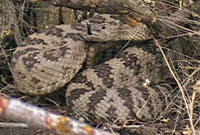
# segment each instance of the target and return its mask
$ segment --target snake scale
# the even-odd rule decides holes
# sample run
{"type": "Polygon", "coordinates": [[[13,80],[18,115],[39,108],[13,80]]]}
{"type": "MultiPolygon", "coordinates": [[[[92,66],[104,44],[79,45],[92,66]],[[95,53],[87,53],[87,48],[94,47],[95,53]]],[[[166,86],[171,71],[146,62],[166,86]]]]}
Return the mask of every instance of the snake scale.
{"type": "Polygon", "coordinates": [[[66,92],[66,102],[69,107],[69,112],[73,114],[76,118],[84,117],[84,120],[97,122],[102,120],[113,121],[118,118],[122,118],[123,119],[136,117],[140,119],[147,120],[158,117],[166,105],[164,96],[169,86],[154,86],[144,85],[146,79],[151,81],[155,79],[159,80],[159,74],[161,70],[158,65],[160,64],[159,57],[155,51],[149,46],[136,46],[125,49],[119,56],[94,67],[87,69],[80,73],[77,72],[82,68],[86,58],[94,54],[90,54],[88,42],[106,42],[126,40],[130,40],[141,41],[153,38],[145,24],[138,23],[136,27],[130,26],[117,15],[104,15],[95,14],[92,18],[70,25],[60,25],[32,34],[23,42],[17,47],[13,55],[11,63],[12,74],[18,89],[25,94],[34,95],[42,95],[51,93],[59,89],[68,84],[66,92]]]}

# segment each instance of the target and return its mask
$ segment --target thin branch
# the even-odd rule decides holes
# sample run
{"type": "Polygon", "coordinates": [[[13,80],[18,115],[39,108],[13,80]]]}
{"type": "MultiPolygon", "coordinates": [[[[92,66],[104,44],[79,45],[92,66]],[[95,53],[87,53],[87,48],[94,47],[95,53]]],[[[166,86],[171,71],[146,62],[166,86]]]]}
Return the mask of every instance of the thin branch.
{"type": "Polygon", "coordinates": [[[12,123],[4,122],[0,122],[0,129],[1,127],[6,128],[17,128],[15,127],[20,128],[28,128],[28,125],[23,123],[12,123]]]}
{"type": "Polygon", "coordinates": [[[51,113],[42,109],[38,107],[33,106],[29,104],[21,102],[20,100],[9,98],[4,97],[0,96],[0,117],[1,117],[19,122],[27,123],[29,125],[28,126],[47,130],[52,131],[58,134],[67,135],[117,135],[114,133],[110,133],[99,129],[93,128],[90,126],[86,124],[79,122],[68,117],[63,116],[51,113]]]}

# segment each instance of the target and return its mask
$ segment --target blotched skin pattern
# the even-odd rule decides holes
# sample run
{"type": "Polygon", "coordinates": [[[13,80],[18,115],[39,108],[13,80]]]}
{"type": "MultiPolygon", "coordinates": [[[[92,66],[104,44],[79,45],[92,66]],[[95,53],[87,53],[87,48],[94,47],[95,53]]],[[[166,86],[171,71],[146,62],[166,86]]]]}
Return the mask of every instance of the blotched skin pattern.
{"type": "Polygon", "coordinates": [[[92,69],[88,69],[77,75],[75,79],[68,85],[66,92],[66,101],[69,108],[69,112],[78,119],[78,118],[82,118],[87,121],[93,124],[96,123],[109,122],[113,122],[117,119],[121,119],[124,120],[130,118],[137,118],[144,121],[155,120],[163,111],[166,107],[168,100],[167,95],[170,89],[170,85],[164,84],[157,86],[153,83],[161,80],[163,76],[162,73],[162,68],[160,68],[162,61],[159,53],[156,53],[156,50],[150,46],[146,45],[144,46],[136,46],[130,47],[123,51],[119,56],[101,64],[96,66],[92,69]],[[145,85],[147,78],[151,83],[150,85],[145,85]]]}
{"type": "Polygon", "coordinates": [[[50,93],[62,87],[73,78],[81,67],[86,57],[86,46],[84,41],[80,35],[80,31],[72,28],[72,26],[68,25],[61,25],[51,29],[47,29],[42,32],[36,33],[30,36],[21,44],[17,47],[14,53],[12,60],[12,74],[18,89],[19,90],[24,93],[33,95],[37,95],[50,93]]]}
{"type": "Polygon", "coordinates": [[[123,119],[132,118],[136,118],[144,120],[154,119],[162,112],[166,105],[165,94],[167,87],[163,86],[145,86],[145,80],[149,79],[152,82],[156,82],[162,78],[159,58],[155,50],[148,47],[150,46],[140,47],[134,47],[128,48],[117,57],[106,62],[84,71],[75,77],[78,72],[82,67],[88,55],[90,56],[88,42],[94,41],[97,42],[102,42],[128,40],[133,40],[137,41],[146,40],[152,38],[145,24],[140,24],[136,27],[132,27],[124,23],[120,20],[113,16],[107,15],[97,15],[92,18],[83,22],[70,25],[60,25],[34,34],[30,36],[22,43],[17,47],[13,55],[11,63],[12,74],[18,89],[25,94],[36,95],[42,95],[51,93],[61,88],[65,85],[70,82],[66,92],[67,105],[70,113],[74,114],[75,117],[79,118],[81,117],[90,122],[96,122],[104,120],[109,121],[113,121],[119,118],[123,119]],[[72,77],[74,79],[71,83],[72,77]]]}
{"type": "MultiPolygon", "coordinates": [[[[86,59],[86,55],[88,54],[88,46],[86,40],[99,41],[103,42],[112,41],[127,40],[127,36],[128,37],[133,40],[143,40],[150,37],[149,34],[150,34],[146,26],[142,24],[137,27],[133,28],[119,20],[119,16],[111,16],[107,14],[101,15],[97,14],[91,18],[82,22],[69,25],[59,25],[52,28],[46,29],[40,32],[31,35],[22,43],[17,47],[13,55],[11,63],[11,71],[18,90],[26,94],[33,95],[43,95],[48,94],[60,89],[74,78],[74,77],[81,68],[86,59]],[[134,33],[134,28],[136,34],[127,35],[131,31],[134,33]],[[143,36],[140,34],[143,33],[143,36]]],[[[87,55],[90,56],[95,56],[93,55],[87,55]]]]}

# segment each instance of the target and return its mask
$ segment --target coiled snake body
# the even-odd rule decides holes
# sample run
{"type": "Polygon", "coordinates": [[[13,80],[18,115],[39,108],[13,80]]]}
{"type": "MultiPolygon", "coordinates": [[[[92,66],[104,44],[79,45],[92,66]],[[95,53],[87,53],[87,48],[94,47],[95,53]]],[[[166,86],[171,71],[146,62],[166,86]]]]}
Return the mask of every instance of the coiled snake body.
{"type": "Polygon", "coordinates": [[[139,23],[136,27],[132,27],[119,20],[119,16],[101,15],[96,14],[94,17],[82,22],[71,25],[60,25],[53,28],[42,31],[29,36],[24,42],[17,47],[13,55],[11,64],[13,77],[18,88],[21,92],[32,95],[42,95],[51,93],[61,88],[72,80],[72,78],[76,77],[68,86],[66,95],[67,105],[71,107],[70,111],[77,117],[82,117],[88,120],[94,120],[109,119],[113,120],[119,117],[120,118],[137,117],[141,119],[149,119],[157,117],[159,113],[163,111],[163,105],[161,101],[163,98],[162,93],[151,87],[142,85],[145,79],[150,79],[155,77],[160,70],[156,67],[151,65],[157,65],[157,58],[146,49],[139,47],[134,47],[128,48],[124,51],[118,57],[101,64],[85,71],[75,77],[80,69],[85,61],[88,54],[89,47],[87,42],[93,41],[98,42],[102,42],[126,40],[133,40],[137,41],[146,40],[152,38],[146,25],[139,23]],[[157,71],[152,73],[151,70],[157,71]]]}

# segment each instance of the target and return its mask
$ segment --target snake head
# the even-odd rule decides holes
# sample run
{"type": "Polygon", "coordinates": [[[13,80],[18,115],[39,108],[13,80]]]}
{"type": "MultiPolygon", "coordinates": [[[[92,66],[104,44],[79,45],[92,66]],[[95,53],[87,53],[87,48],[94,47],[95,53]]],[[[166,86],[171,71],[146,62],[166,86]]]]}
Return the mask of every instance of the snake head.
{"type": "Polygon", "coordinates": [[[108,23],[104,22],[106,23],[94,24],[87,24],[87,31],[84,35],[83,33],[83,37],[86,41],[103,42],[116,41],[125,40],[142,41],[152,39],[152,36],[146,25],[141,23],[136,27],[132,27],[127,24],[114,24],[108,23]]]}
{"type": "Polygon", "coordinates": [[[108,23],[103,23],[99,24],[89,23],[91,24],[87,24],[87,32],[83,34],[83,38],[87,41],[101,42],[116,41],[120,40],[119,37],[120,33],[119,35],[119,28],[121,28],[117,25],[112,25],[108,23]]]}

